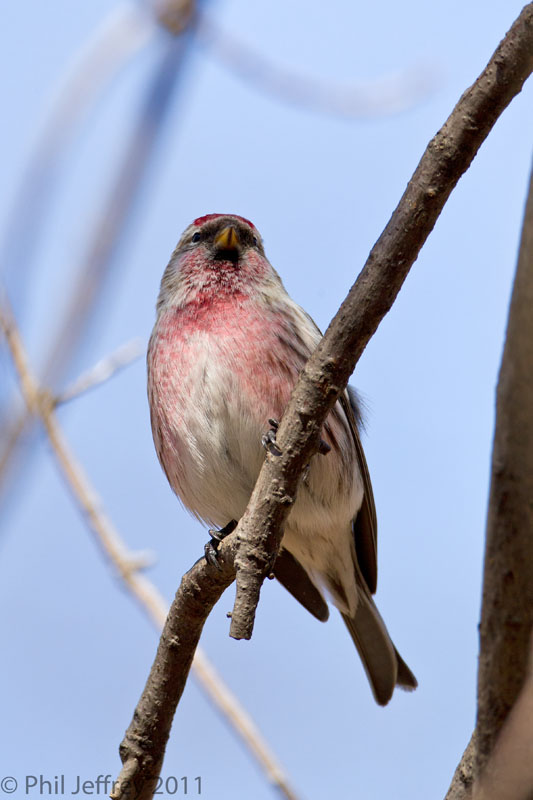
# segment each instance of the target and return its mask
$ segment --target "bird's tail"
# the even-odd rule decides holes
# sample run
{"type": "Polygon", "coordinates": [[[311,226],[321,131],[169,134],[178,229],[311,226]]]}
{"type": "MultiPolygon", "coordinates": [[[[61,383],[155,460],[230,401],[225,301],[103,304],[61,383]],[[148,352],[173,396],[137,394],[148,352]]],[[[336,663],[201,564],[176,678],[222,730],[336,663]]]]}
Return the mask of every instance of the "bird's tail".
{"type": "Polygon", "coordinates": [[[385,625],[371,596],[365,592],[360,592],[358,606],[353,618],[343,613],[343,619],[357,648],[362,661],[375,698],[378,704],[385,705],[389,702],[396,685],[411,691],[417,687],[417,680],[396,649],[389,635],[385,625]]]}

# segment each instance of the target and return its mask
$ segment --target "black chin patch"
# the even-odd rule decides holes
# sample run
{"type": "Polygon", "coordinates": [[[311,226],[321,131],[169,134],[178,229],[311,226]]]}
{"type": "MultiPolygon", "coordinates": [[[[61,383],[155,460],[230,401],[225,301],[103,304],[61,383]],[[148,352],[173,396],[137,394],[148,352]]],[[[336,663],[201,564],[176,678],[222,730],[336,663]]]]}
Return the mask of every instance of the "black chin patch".
{"type": "Polygon", "coordinates": [[[228,261],[234,264],[238,263],[240,256],[240,250],[237,248],[222,248],[215,250],[214,259],[218,261],[228,261]]]}

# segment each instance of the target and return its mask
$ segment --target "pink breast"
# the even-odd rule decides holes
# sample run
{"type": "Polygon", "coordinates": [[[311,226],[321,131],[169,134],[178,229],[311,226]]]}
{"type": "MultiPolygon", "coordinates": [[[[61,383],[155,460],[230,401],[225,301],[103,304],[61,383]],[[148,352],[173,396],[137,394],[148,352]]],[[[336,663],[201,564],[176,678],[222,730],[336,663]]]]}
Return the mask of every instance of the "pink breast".
{"type": "Polygon", "coordinates": [[[203,350],[208,343],[209,358],[216,361],[217,371],[222,374],[227,371],[244,402],[258,419],[258,424],[265,425],[269,417],[281,417],[302,364],[301,358],[287,346],[288,336],[285,319],[242,297],[223,297],[218,301],[202,304],[191,304],[182,309],[167,311],[160,317],[151,349],[152,371],[151,380],[164,404],[171,395],[174,414],[182,412],[189,397],[196,387],[191,385],[191,379],[200,380],[196,364],[205,357],[203,350]]]}

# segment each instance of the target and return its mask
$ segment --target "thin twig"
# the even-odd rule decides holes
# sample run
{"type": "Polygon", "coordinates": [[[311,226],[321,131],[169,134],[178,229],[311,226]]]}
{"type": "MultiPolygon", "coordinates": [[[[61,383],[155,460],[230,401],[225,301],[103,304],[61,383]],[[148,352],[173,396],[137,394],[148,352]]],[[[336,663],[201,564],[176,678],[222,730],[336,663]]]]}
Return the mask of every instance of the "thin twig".
{"type": "Polygon", "coordinates": [[[56,395],[54,399],[56,405],[63,404],[77,398],[81,395],[107,381],[117,373],[144,355],[146,350],[146,343],[141,338],[136,338],[122,345],[110,354],[96,363],[93,367],[83,373],[65,389],[56,395]]]}
{"type": "MultiPolygon", "coordinates": [[[[163,628],[167,615],[167,604],[157,589],[146,577],[139,573],[139,569],[147,565],[147,559],[143,553],[131,553],[103,509],[101,501],[81,466],[70,449],[58,423],[52,396],[47,391],[43,391],[30,369],[26,353],[8,301],[0,292],[0,327],[3,331],[17,372],[24,399],[30,413],[41,420],[62,473],[75,501],[95,536],[97,542],[117,571],[130,592],[158,630],[163,628]]],[[[208,697],[231,725],[249,751],[253,754],[267,778],[287,800],[296,800],[296,796],[290,788],[286,776],[250,717],[216,671],[205,654],[195,644],[190,653],[185,680],[192,662],[193,674],[208,697]]]]}

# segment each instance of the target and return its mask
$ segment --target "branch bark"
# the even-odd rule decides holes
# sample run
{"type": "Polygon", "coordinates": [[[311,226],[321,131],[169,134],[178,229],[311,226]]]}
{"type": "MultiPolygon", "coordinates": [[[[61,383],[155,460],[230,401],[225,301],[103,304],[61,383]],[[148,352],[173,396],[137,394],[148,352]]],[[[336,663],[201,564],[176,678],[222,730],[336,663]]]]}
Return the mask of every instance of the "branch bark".
{"type": "Polygon", "coordinates": [[[294,501],[301,472],[317,449],[320,431],[326,417],[344,387],[366,345],[394,301],[410,269],[452,190],[473,159],[498,117],[520,89],[533,69],[533,3],[528,3],[493,55],[483,73],[463,95],[445,124],[429,144],[391,219],[370,254],[365,266],[300,377],[277,433],[277,441],[282,453],[281,458],[267,455],[247,509],[237,529],[238,548],[236,556],[237,592],[230,633],[234,638],[250,638],[261,585],[279,549],[285,521],[294,501]]]}
{"type": "Polygon", "coordinates": [[[531,711],[533,707],[533,651],[531,645],[533,621],[533,314],[533,173],[532,168],[522,230],[517,267],[509,313],[508,325],[497,391],[497,406],[487,527],[480,637],[477,727],[456,771],[445,800],[469,800],[473,792],[476,800],[500,797],[525,798],[533,788],[531,764],[531,711]]]}
{"type": "Polygon", "coordinates": [[[496,425],[493,449],[491,486],[488,511],[480,637],[480,655],[478,675],[478,712],[477,719],[478,739],[476,765],[477,775],[481,774],[504,722],[516,700],[528,673],[529,642],[533,625],[533,299],[533,176],[532,172],[524,220],[517,268],[510,307],[507,332],[497,391],[496,425]]]}
{"type": "Polygon", "coordinates": [[[444,800],[469,800],[472,796],[474,777],[474,770],[476,754],[476,732],[474,731],[460,762],[456,769],[450,786],[444,800]]]}
{"type": "Polygon", "coordinates": [[[225,557],[231,545],[226,545],[219,556],[221,570],[217,571],[203,560],[198,561],[183,578],[165,623],[154,662],[145,687],[120,748],[120,754],[123,766],[111,796],[113,800],[124,798],[139,800],[150,800],[156,787],[176,707],[183,692],[194,655],[207,616],[224,591],[235,580],[232,559],[225,557]]]}
{"type": "Polygon", "coordinates": [[[531,658],[533,650],[530,652],[529,667],[525,682],[515,703],[509,713],[479,780],[475,783],[473,796],[474,800],[530,800],[533,795],[533,739],[532,735],[533,705],[533,675],[531,658]]]}

